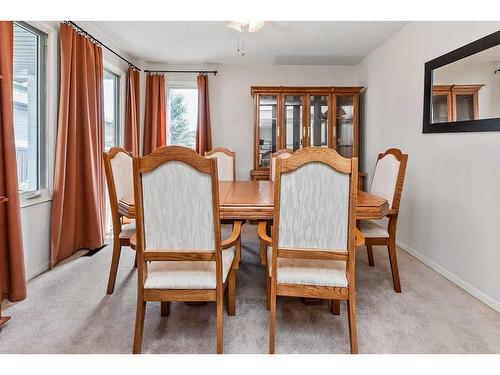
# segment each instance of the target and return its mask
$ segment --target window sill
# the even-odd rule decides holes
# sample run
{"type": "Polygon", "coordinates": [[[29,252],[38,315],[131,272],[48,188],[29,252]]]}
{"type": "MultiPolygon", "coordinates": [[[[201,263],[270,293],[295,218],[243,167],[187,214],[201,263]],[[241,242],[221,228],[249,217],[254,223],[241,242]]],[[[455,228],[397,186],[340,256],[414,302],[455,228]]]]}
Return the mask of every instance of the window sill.
{"type": "Polygon", "coordinates": [[[50,201],[52,200],[52,196],[51,195],[47,189],[43,189],[43,190],[32,192],[21,193],[20,196],[20,208],[24,208],[50,201]]]}

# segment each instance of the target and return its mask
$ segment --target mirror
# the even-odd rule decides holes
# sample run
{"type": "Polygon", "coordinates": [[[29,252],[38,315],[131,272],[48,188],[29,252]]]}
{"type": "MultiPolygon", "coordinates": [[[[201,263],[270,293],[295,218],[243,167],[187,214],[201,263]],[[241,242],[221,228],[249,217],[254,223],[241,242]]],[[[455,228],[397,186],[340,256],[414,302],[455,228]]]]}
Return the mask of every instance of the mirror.
{"type": "Polygon", "coordinates": [[[423,133],[477,131],[500,131],[500,31],[494,33],[426,63],[425,68],[424,118],[423,133]]]}

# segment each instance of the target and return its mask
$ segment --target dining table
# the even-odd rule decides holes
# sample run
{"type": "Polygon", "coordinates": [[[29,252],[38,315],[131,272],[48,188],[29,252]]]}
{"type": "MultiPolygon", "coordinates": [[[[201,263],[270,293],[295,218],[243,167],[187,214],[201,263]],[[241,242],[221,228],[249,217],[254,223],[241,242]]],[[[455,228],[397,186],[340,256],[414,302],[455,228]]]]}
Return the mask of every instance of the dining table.
{"type": "MultiPolygon", "coordinates": [[[[257,221],[272,220],[274,211],[274,185],[272,181],[219,181],[218,187],[219,193],[220,219],[225,220],[246,220],[257,221]]],[[[387,200],[378,196],[359,190],[357,194],[356,215],[356,220],[376,219],[380,219],[387,215],[390,211],[389,204],[387,200]]],[[[119,213],[128,218],[135,218],[134,196],[130,196],[119,200],[118,205],[119,213]]]]}

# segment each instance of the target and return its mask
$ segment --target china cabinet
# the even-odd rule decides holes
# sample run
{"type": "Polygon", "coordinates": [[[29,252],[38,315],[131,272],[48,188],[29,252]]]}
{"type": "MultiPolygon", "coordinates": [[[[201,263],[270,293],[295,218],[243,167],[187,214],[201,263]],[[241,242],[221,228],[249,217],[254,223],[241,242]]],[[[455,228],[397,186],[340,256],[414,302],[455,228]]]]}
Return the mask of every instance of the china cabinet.
{"type": "Polygon", "coordinates": [[[479,119],[479,103],[478,96],[479,90],[485,85],[433,85],[432,96],[432,123],[439,123],[475,120],[479,119]]]}
{"type": "Polygon", "coordinates": [[[359,97],[362,87],[296,87],[274,86],[252,86],[251,91],[254,101],[255,138],[254,145],[254,168],[251,172],[252,180],[267,180],[269,176],[270,155],[280,149],[287,148],[295,151],[303,147],[311,146],[332,148],[345,157],[359,157],[359,97]]]}

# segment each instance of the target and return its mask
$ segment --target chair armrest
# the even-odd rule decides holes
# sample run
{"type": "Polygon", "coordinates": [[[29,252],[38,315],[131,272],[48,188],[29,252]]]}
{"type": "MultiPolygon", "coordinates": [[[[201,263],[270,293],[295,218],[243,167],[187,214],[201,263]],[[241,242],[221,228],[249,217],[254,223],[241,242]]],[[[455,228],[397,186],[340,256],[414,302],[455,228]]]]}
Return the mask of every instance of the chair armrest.
{"type": "Polygon", "coordinates": [[[258,227],[258,235],[262,241],[270,245],[272,244],[272,239],[267,234],[267,230],[266,232],[267,226],[267,222],[259,222],[258,227]]]}
{"type": "Polygon", "coordinates": [[[363,246],[365,243],[365,238],[361,231],[357,228],[354,228],[355,244],[355,246],[363,246]]]}
{"type": "Polygon", "coordinates": [[[236,242],[239,240],[241,233],[241,228],[242,222],[240,221],[235,221],[233,225],[233,231],[230,237],[222,242],[221,245],[222,250],[235,246],[236,242]]]}
{"type": "Polygon", "coordinates": [[[136,234],[135,232],[130,238],[130,247],[134,250],[136,250],[137,243],[137,239],[136,234]]]}

